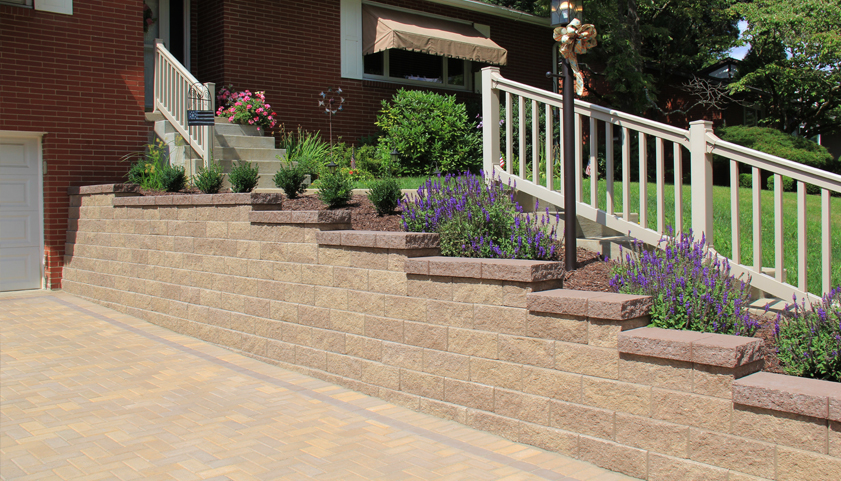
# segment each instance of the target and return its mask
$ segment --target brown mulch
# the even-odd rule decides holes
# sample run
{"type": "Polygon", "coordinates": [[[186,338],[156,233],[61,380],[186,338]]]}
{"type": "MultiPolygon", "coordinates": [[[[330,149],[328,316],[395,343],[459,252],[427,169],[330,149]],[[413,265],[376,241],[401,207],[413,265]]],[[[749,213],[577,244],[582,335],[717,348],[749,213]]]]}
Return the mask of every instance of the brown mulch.
{"type": "MultiPolygon", "coordinates": [[[[577,248],[577,262],[578,268],[574,271],[566,273],[563,280],[563,287],[567,289],[589,291],[612,292],[609,282],[614,261],[602,259],[600,254],[581,248],[577,248]]],[[[365,195],[354,195],[350,203],[339,209],[347,209],[351,211],[351,225],[353,230],[366,230],[400,232],[402,228],[399,207],[395,214],[382,216],[377,214],[372,204],[365,195]]],[[[762,326],[754,336],[764,341],[763,353],[764,361],[763,372],[784,373],[776,354],[774,338],[774,317],[753,316],[762,326]]],[[[284,196],[282,210],[328,210],[327,206],[314,195],[301,195],[295,199],[289,199],[284,196]]],[[[141,190],[142,195],[172,195],[201,193],[195,189],[172,193],[165,193],[141,190]]],[[[564,251],[562,243],[558,243],[553,260],[564,261],[564,251]]]]}

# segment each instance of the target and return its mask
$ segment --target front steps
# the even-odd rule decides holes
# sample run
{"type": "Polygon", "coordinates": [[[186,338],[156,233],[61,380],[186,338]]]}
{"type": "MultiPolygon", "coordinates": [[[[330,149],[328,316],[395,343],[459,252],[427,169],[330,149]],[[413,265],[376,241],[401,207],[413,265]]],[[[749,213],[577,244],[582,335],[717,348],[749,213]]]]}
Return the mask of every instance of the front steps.
{"type": "MultiPolygon", "coordinates": [[[[265,136],[254,126],[229,123],[226,118],[216,116],[214,130],[213,158],[221,167],[226,176],[222,189],[230,188],[227,176],[236,161],[247,161],[259,169],[260,176],[256,189],[275,188],[272,178],[281,165],[280,159],[285,158],[285,149],[275,149],[275,139],[271,136],[265,136]]],[[[203,166],[202,161],[175,130],[168,121],[158,119],[153,116],[149,120],[155,119],[155,134],[168,145],[171,165],[183,166],[188,176],[193,177],[197,172],[198,167],[203,166]]]]}

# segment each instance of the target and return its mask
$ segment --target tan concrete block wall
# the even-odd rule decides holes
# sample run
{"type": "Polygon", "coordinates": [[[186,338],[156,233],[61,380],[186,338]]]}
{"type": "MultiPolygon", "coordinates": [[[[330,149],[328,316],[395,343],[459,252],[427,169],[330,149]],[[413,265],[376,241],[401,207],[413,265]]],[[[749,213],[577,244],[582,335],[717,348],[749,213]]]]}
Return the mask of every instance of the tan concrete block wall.
{"type": "Polygon", "coordinates": [[[563,314],[528,310],[528,294],[558,287],[553,281],[530,283],[405,273],[405,259],[429,253],[421,251],[318,244],[319,226],[249,223],[250,205],[112,207],[113,195],[74,196],[63,289],[176,331],[237,350],[267,362],[306,373],[408,407],[582,459],[633,476],[651,479],[828,479],[841,471],[841,428],[837,421],[738,405],[731,401],[734,380],[753,371],[747,367],[733,369],[618,352],[619,333],[648,324],[646,316],[612,320],[590,317],[577,311],[563,314]]]}

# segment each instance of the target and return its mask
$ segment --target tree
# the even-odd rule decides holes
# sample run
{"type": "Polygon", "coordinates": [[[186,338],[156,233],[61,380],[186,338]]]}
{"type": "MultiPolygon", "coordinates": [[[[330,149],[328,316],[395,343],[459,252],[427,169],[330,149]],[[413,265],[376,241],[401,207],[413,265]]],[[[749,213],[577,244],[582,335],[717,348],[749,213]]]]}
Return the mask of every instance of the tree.
{"type": "MultiPolygon", "coordinates": [[[[666,85],[674,82],[673,73],[692,73],[712,64],[726,56],[726,52],[738,42],[737,14],[730,8],[737,0],[597,0],[585,0],[584,21],[595,25],[598,32],[598,46],[579,59],[583,68],[591,73],[585,76],[588,92],[596,102],[639,115],[651,109],[662,111],[657,104],[658,95],[666,85]]],[[[548,15],[550,0],[484,0],[490,3],[523,10],[538,15],[548,15]]]]}
{"type": "Polygon", "coordinates": [[[739,69],[740,78],[732,86],[733,92],[745,92],[763,106],[767,115],[763,123],[788,133],[798,133],[806,138],[841,130],[841,4],[836,0],[799,0],[795,2],[782,2],[778,0],[755,0],[748,3],[737,4],[732,8],[749,23],[743,40],[752,47],[739,69]]]}

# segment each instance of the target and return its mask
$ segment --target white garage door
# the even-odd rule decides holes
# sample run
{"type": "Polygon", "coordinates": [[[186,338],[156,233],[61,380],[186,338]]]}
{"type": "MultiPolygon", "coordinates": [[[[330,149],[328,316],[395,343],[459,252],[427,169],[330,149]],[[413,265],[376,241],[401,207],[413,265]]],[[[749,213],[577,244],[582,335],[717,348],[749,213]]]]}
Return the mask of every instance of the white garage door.
{"type": "Polygon", "coordinates": [[[40,136],[24,136],[24,133],[0,132],[0,292],[6,291],[41,288],[43,248],[42,219],[42,198],[40,136]]]}

